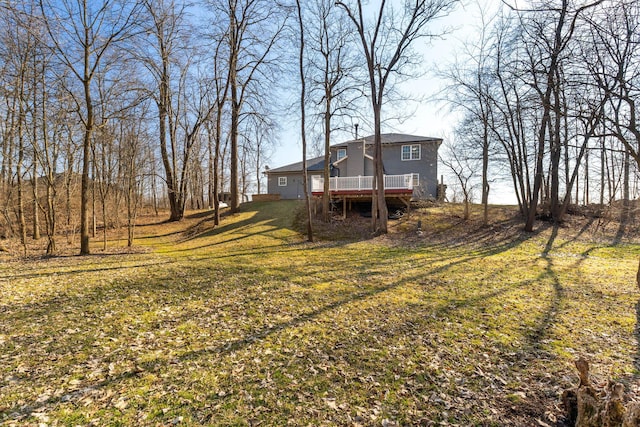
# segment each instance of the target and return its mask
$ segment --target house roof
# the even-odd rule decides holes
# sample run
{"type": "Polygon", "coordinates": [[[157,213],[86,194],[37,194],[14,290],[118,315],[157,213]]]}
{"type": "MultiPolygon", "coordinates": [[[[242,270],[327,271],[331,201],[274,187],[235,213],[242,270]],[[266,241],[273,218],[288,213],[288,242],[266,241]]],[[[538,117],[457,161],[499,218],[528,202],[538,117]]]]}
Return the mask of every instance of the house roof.
{"type": "MultiPolygon", "coordinates": [[[[393,133],[381,134],[382,143],[385,144],[421,142],[430,142],[440,144],[443,140],[440,138],[430,137],[393,133]]],[[[302,161],[266,171],[267,174],[274,173],[302,172],[302,161]]],[[[311,159],[307,159],[307,171],[322,171],[324,168],[324,156],[311,159]]],[[[365,137],[347,141],[332,145],[332,147],[345,147],[350,144],[364,141],[373,145],[374,141],[375,135],[370,135],[365,137]]]]}
{"type": "MultiPolygon", "coordinates": [[[[273,173],[302,172],[302,162],[303,161],[283,166],[278,168],[270,169],[265,173],[273,173]]],[[[311,159],[307,159],[307,171],[324,171],[324,156],[315,158],[311,159]]]]}
{"type": "MultiPolygon", "coordinates": [[[[405,143],[418,142],[428,142],[441,143],[443,139],[439,138],[413,135],[394,133],[386,133],[381,135],[381,142],[384,144],[405,143]]],[[[339,144],[335,144],[334,147],[340,147],[345,146],[352,143],[359,142],[363,140],[367,143],[373,143],[374,141],[375,135],[370,135],[365,137],[354,140],[350,140],[339,144]]]]}

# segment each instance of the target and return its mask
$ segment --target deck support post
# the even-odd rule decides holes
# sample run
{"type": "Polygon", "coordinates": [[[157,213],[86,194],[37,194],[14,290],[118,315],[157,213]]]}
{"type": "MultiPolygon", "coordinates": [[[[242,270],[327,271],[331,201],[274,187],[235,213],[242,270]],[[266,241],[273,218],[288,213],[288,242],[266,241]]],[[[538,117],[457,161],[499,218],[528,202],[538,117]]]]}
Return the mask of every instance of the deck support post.
{"type": "Polygon", "coordinates": [[[347,201],[346,197],[344,198],[343,199],[343,219],[346,219],[347,205],[347,201]]]}

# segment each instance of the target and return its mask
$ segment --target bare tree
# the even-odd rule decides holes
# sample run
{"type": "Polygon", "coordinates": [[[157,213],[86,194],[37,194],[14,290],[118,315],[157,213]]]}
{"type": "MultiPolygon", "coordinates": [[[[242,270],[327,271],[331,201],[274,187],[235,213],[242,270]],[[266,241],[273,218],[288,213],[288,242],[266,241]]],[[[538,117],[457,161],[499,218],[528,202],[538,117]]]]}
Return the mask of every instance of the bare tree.
{"type": "Polygon", "coordinates": [[[70,91],[76,105],[78,115],[83,125],[84,133],[82,148],[82,174],[80,230],[81,240],[80,254],[89,254],[89,206],[91,146],[95,124],[93,80],[103,60],[111,48],[129,38],[139,10],[139,2],[120,2],[113,0],[105,0],[97,2],[91,2],[87,0],[77,0],[61,3],[50,0],[39,0],[42,17],[50,37],[51,48],[62,65],[67,68],[81,86],[80,89],[70,91]]]}
{"type": "Polygon", "coordinates": [[[222,50],[226,45],[222,36],[215,43],[215,48],[211,66],[213,73],[213,90],[211,93],[215,106],[213,118],[205,123],[208,137],[209,175],[209,205],[214,208],[214,224],[219,226],[220,218],[220,202],[219,193],[221,189],[221,173],[220,169],[223,141],[223,123],[225,110],[230,83],[228,77],[228,72],[224,73],[224,64],[222,50]]]}
{"type": "MultiPolygon", "coordinates": [[[[8,166],[14,165],[14,170],[8,170],[9,174],[15,174],[15,181],[11,180],[7,183],[11,186],[15,185],[17,199],[15,207],[20,239],[26,254],[27,248],[27,232],[25,212],[26,206],[26,191],[25,178],[30,168],[34,185],[37,178],[37,162],[35,158],[35,154],[31,156],[33,161],[29,167],[29,154],[33,153],[36,140],[34,129],[29,122],[35,127],[36,88],[34,82],[38,80],[37,70],[34,66],[34,59],[41,49],[34,33],[29,31],[29,23],[35,23],[31,13],[22,14],[22,10],[16,9],[2,10],[7,13],[4,17],[6,23],[12,30],[5,34],[4,44],[6,50],[5,67],[7,82],[11,88],[5,94],[10,99],[7,104],[7,121],[5,125],[5,144],[13,145],[8,151],[16,155],[15,164],[13,164],[13,158],[9,159],[8,166]]],[[[30,12],[31,4],[25,4],[25,11],[30,12]]]]}
{"type": "Polygon", "coordinates": [[[590,72],[607,98],[606,131],[617,138],[624,146],[636,163],[640,166],[640,119],[638,111],[640,107],[640,45],[638,38],[640,27],[640,6],[635,1],[622,1],[608,4],[603,12],[591,18],[591,26],[592,58],[590,72]]]}
{"type": "Polygon", "coordinates": [[[364,55],[368,73],[368,83],[374,119],[374,168],[372,214],[372,225],[375,233],[386,233],[388,211],[386,203],[384,187],[384,168],[382,162],[382,148],[381,135],[382,109],[389,86],[393,84],[393,80],[399,73],[409,71],[417,58],[411,47],[418,39],[431,37],[434,35],[427,32],[427,26],[436,19],[449,13],[457,4],[457,0],[413,0],[405,2],[399,14],[392,2],[381,0],[372,23],[366,22],[364,15],[365,11],[361,0],[335,2],[347,13],[353,24],[360,39],[362,51],[364,55]]]}
{"type": "Polygon", "coordinates": [[[299,71],[301,88],[300,93],[301,123],[302,157],[303,182],[305,203],[307,238],[308,242],[313,242],[313,231],[309,190],[308,182],[307,159],[306,121],[306,79],[304,63],[305,51],[305,35],[302,9],[300,4],[300,0],[296,0],[297,11],[299,27],[299,71]]]}
{"type": "MultiPolygon", "coordinates": [[[[118,130],[120,146],[120,160],[123,170],[123,180],[121,187],[124,195],[127,213],[127,246],[132,248],[134,241],[134,236],[137,216],[142,197],[142,186],[145,168],[145,164],[150,160],[144,158],[145,154],[145,145],[149,144],[148,132],[145,129],[145,120],[128,119],[119,121],[119,130],[118,130]]],[[[143,118],[147,116],[146,105],[142,105],[140,108],[135,110],[139,118],[143,118]]]]}
{"type": "Polygon", "coordinates": [[[493,55],[490,36],[491,26],[491,18],[487,18],[485,8],[478,4],[478,9],[480,13],[479,36],[474,34],[473,39],[466,42],[463,48],[463,57],[452,65],[449,70],[441,74],[452,83],[444,91],[447,100],[454,110],[462,111],[465,117],[465,122],[472,127],[467,129],[467,133],[472,132],[477,141],[466,148],[474,150],[479,147],[482,161],[481,186],[482,190],[481,201],[483,208],[483,224],[488,224],[489,170],[489,163],[493,139],[491,133],[492,104],[491,100],[494,89],[494,79],[491,73],[491,66],[490,59],[493,55]]]}
{"type": "MultiPolygon", "coordinates": [[[[561,222],[565,215],[591,140],[596,134],[603,112],[603,92],[583,77],[588,73],[578,52],[585,52],[583,32],[586,15],[602,3],[597,1],[576,6],[573,2],[567,0],[560,3],[543,1],[529,3],[530,9],[517,9],[505,0],[507,6],[496,19],[490,34],[491,42],[481,75],[484,86],[474,92],[483,95],[463,107],[469,111],[485,112],[476,120],[487,124],[488,136],[498,142],[508,163],[521,212],[526,221],[525,229],[532,231],[540,205],[546,208],[554,222],[561,222]]],[[[591,57],[587,52],[582,58],[591,57]]]]}
{"type": "Polygon", "coordinates": [[[354,49],[357,40],[350,28],[350,20],[332,0],[315,0],[304,5],[309,12],[305,21],[305,29],[308,36],[306,57],[308,63],[305,67],[309,76],[308,104],[315,109],[320,120],[324,159],[322,209],[323,221],[328,222],[330,218],[330,195],[329,186],[331,170],[330,145],[333,131],[339,129],[347,117],[350,119],[359,112],[355,100],[362,97],[360,67],[354,49]]]}
{"type": "Polygon", "coordinates": [[[15,182],[14,168],[16,157],[16,142],[15,137],[18,115],[20,79],[20,66],[15,67],[25,55],[19,53],[18,49],[24,37],[24,30],[16,21],[13,10],[2,8],[0,16],[2,26],[8,30],[0,34],[1,41],[0,46],[0,95],[2,99],[0,126],[2,130],[0,137],[2,163],[0,169],[0,202],[2,202],[2,215],[5,225],[2,230],[3,237],[13,236],[15,232],[14,223],[11,212],[15,182]]]}
{"type": "Polygon", "coordinates": [[[50,83],[46,79],[45,70],[48,64],[48,55],[43,55],[41,62],[42,69],[39,76],[41,80],[40,84],[42,93],[42,97],[39,108],[41,120],[40,124],[41,144],[35,144],[34,149],[35,155],[42,167],[44,180],[46,185],[46,204],[44,209],[47,239],[48,239],[46,251],[48,255],[54,254],[56,250],[56,236],[58,228],[56,207],[57,197],[57,184],[56,179],[58,162],[60,155],[61,148],[58,142],[57,134],[58,116],[62,116],[66,115],[66,111],[61,108],[57,109],[52,108],[54,105],[55,94],[50,98],[49,92],[47,88],[50,83]],[[50,129],[54,130],[50,135],[50,129]],[[50,109],[53,113],[50,116],[50,109]]]}
{"type": "Polygon", "coordinates": [[[444,166],[448,168],[453,174],[457,180],[463,195],[463,202],[464,206],[463,217],[465,221],[470,219],[470,205],[472,201],[472,195],[474,188],[474,183],[477,173],[482,167],[482,160],[465,155],[465,151],[460,149],[459,145],[445,144],[445,152],[440,156],[440,160],[444,166]]]}
{"type": "Polygon", "coordinates": [[[246,129],[245,144],[248,156],[253,166],[252,171],[255,175],[256,190],[259,195],[262,191],[263,168],[269,156],[270,150],[274,144],[276,127],[275,123],[268,120],[268,116],[260,114],[249,116],[249,119],[246,124],[246,129]]]}
{"type": "Polygon", "coordinates": [[[252,90],[256,91],[256,86],[262,86],[263,91],[267,89],[265,85],[273,82],[275,64],[273,60],[274,48],[279,40],[285,27],[286,19],[278,3],[266,0],[228,0],[224,2],[212,2],[219,19],[225,21],[225,38],[228,44],[228,73],[230,117],[230,206],[232,212],[236,212],[239,206],[239,177],[238,173],[239,151],[238,143],[240,126],[246,102],[252,90]]]}
{"type": "Polygon", "coordinates": [[[142,61],[152,77],[154,87],[151,91],[158,110],[159,129],[158,133],[161,157],[164,170],[170,208],[170,221],[177,221],[183,219],[186,196],[182,190],[187,188],[181,180],[182,174],[180,169],[186,172],[186,162],[187,151],[179,146],[177,130],[178,124],[175,116],[181,107],[179,103],[179,95],[174,93],[176,79],[179,83],[184,80],[189,61],[183,58],[189,42],[184,33],[188,33],[186,19],[186,5],[177,3],[172,0],[153,1],[145,0],[144,6],[149,18],[148,31],[152,38],[149,44],[150,49],[143,54],[142,61]],[[177,72],[173,66],[177,63],[181,65],[175,68],[183,68],[177,72]]]}
{"type": "MultiPolygon", "coordinates": [[[[117,146],[115,127],[109,120],[109,111],[116,99],[110,99],[108,83],[106,82],[105,73],[98,73],[96,79],[97,86],[96,119],[97,128],[94,134],[92,147],[94,174],[92,181],[93,192],[93,201],[97,194],[100,198],[103,227],[103,251],[107,250],[107,232],[109,224],[107,201],[116,184],[116,173],[118,169],[117,146]]],[[[96,214],[94,205],[93,214],[95,231],[96,225],[96,214]]],[[[121,79],[113,79],[117,82],[121,79]]]]}
{"type": "Polygon", "coordinates": [[[540,120],[537,125],[535,165],[535,171],[531,202],[526,213],[525,231],[532,231],[536,217],[538,203],[544,182],[545,166],[545,152],[550,152],[549,191],[551,216],[556,221],[561,221],[560,184],[560,169],[562,128],[562,76],[563,64],[567,58],[566,52],[573,40],[577,23],[583,12],[599,4],[601,0],[575,7],[567,0],[562,0],[560,5],[553,5],[543,2],[529,10],[519,10],[511,6],[518,13],[524,36],[524,52],[529,63],[529,73],[534,82],[530,85],[538,95],[540,120]]]}
{"type": "Polygon", "coordinates": [[[507,162],[514,190],[522,216],[526,218],[532,206],[533,176],[533,168],[535,153],[535,129],[539,119],[535,102],[536,96],[530,85],[522,84],[525,74],[521,61],[521,41],[524,35],[517,19],[503,10],[496,18],[492,32],[490,81],[494,87],[490,88],[490,123],[491,137],[497,141],[507,162]]]}

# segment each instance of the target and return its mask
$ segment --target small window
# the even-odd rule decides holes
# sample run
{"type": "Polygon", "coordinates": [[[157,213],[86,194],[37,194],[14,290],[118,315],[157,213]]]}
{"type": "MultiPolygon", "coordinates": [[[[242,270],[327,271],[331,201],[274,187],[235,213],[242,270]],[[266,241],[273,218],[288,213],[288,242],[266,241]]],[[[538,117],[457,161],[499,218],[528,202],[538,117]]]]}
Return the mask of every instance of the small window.
{"type": "Polygon", "coordinates": [[[412,145],[402,145],[401,158],[403,161],[414,160],[421,160],[421,144],[414,144],[412,145]]]}
{"type": "Polygon", "coordinates": [[[414,188],[419,186],[420,185],[420,181],[419,174],[417,173],[413,173],[412,176],[412,185],[414,188]]]}
{"type": "Polygon", "coordinates": [[[278,180],[278,186],[283,187],[283,186],[287,186],[287,177],[279,177],[278,180]]]}
{"type": "Polygon", "coordinates": [[[343,148],[341,148],[337,150],[337,161],[339,161],[346,157],[347,153],[347,150],[343,148]]]}

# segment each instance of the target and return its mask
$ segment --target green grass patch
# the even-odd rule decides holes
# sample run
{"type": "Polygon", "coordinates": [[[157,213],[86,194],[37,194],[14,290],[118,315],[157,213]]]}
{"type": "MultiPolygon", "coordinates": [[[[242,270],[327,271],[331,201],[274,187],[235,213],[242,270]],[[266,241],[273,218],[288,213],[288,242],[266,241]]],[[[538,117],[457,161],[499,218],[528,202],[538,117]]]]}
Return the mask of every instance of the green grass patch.
{"type": "Polygon", "coordinates": [[[298,202],[249,203],[215,228],[208,214],[186,224],[149,227],[139,241],[150,249],[137,254],[8,261],[0,270],[0,419],[2,425],[287,425],[428,425],[443,422],[465,425],[530,425],[560,417],[557,407],[560,391],[576,383],[572,360],[580,353],[592,360],[596,378],[616,378],[633,387],[638,378],[637,293],[634,282],[640,246],[632,241],[617,243],[605,236],[586,235],[577,227],[543,227],[536,233],[524,234],[505,210],[488,228],[461,224],[455,210],[437,207],[414,211],[393,225],[390,235],[369,239],[360,231],[351,237],[342,226],[325,227],[319,242],[307,243],[294,224],[298,202]],[[416,234],[416,221],[423,221],[423,234],[416,234]]]}

